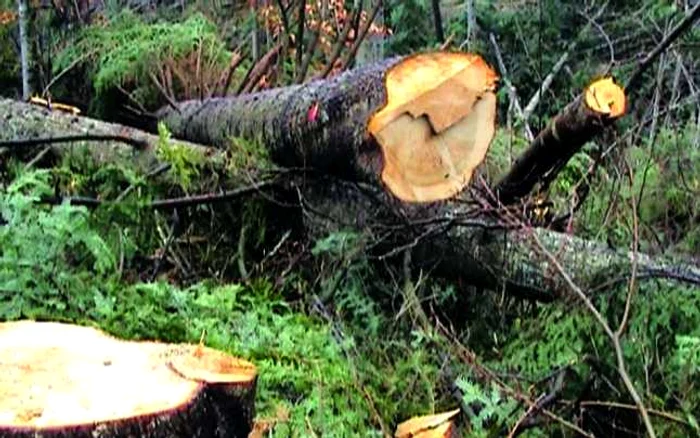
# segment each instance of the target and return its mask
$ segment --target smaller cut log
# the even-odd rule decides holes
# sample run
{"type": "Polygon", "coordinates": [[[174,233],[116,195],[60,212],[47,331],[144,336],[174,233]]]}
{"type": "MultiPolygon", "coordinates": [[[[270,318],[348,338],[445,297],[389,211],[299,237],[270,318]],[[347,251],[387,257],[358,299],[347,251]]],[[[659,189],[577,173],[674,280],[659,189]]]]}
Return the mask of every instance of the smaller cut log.
{"type": "Polygon", "coordinates": [[[530,193],[537,184],[552,180],[576,152],[580,151],[583,146],[625,113],[626,101],[624,90],[610,78],[604,78],[591,83],[585,91],[563,109],[537,136],[526,150],[516,161],[509,171],[496,185],[495,192],[499,201],[504,205],[511,204],[530,193]]]}
{"type": "Polygon", "coordinates": [[[128,342],[111,337],[96,329],[68,324],[48,322],[21,321],[0,324],[0,437],[27,437],[58,438],[91,437],[200,438],[247,437],[252,427],[256,381],[256,368],[250,363],[201,345],[169,344],[150,342],[128,342]]]}
{"type": "Polygon", "coordinates": [[[455,438],[458,436],[454,422],[454,417],[460,412],[460,408],[454,410],[437,414],[414,417],[398,425],[395,434],[395,438],[455,438]]]}

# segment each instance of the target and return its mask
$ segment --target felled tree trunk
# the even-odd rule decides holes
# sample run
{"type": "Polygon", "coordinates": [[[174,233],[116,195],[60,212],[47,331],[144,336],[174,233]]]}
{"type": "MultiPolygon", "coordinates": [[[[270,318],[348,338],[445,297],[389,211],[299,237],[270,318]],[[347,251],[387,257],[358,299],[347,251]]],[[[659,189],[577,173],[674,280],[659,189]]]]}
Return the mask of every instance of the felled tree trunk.
{"type": "MultiPolygon", "coordinates": [[[[412,261],[416,267],[429,269],[434,274],[491,289],[545,301],[556,299],[567,288],[554,268],[538,251],[532,236],[537,236],[544,246],[558,258],[566,270],[582,288],[590,290],[609,281],[625,281],[632,260],[628,252],[611,250],[604,244],[542,229],[504,228],[492,219],[471,211],[460,201],[433,203],[406,203],[385,191],[382,187],[368,184],[363,186],[334,178],[319,180],[304,178],[299,187],[304,203],[306,226],[313,237],[324,237],[330,232],[341,230],[373,230],[375,235],[382,236],[395,231],[398,236],[386,242],[395,249],[405,246],[413,251],[412,261]]],[[[17,139],[16,131],[33,138],[40,131],[44,136],[81,134],[92,127],[97,133],[117,126],[91,119],[48,112],[20,102],[0,100],[0,109],[5,108],[15,114],[26,113],[33,117],[1,118],[0,141],[17,139]]],[[[638,254],[639,274],[646,278],[666,278],[700,282],[700,268],[688,261],[638,254]]],[[[99,153],[104,147],[125,148],[117,143],[87,143],[95,159],[108,162],[113,155],[99,153]]],[[[149,151],[132,151],[128,147],[121,152],[132,155],[138,163],[142,154],[155,160],[149,151]]],[[[402,252],[385,247],[377,252],[400,254],[402,252]]],[[[62,152],[71,150],[67,146],[62,152]]]]}
{"type": "MultiPolygon", "coordinates": [[[[387,258],[402,255],[403,251],[411,250],[413,266],[440,277],[524,298],[547,302],[566,295],[569,287],[552,261],[546,256],[545,251],[554,256],[570,278],[583,290],[591,293],[602,292],[629,279],[634,256],[630,251],[612,249],[602,243],[544,229],[530,228],[518,223],[507,223],[484,215],[461,199],[429,205],[397,203],[382,190],[339,180],[307,181],[303,187],[306,228],[318,239],[333,232],[349,230],[364,230],[381,242],[369,242],[373,257],[387,258]]],[[[638,281],[663,278],[698,285],[700,281],[700,267],[682,259],[637,253],[636,257],[638,281]]]]}
{"type": "Polygon", "coordinates": [[[58,323],[21,321],[0,323],[0,436],[11,438],[17,437],[66,438],[89,437],[200,438],[247,437],[252,427],[256,381],[256,369],[252,364],[203,346],[121,341],[92,328],[58,323]]]}
{"type": "Polygon", "coordinates": [[[324,173],[382,184],[395,196],[405,201],[432,201],[449,198],[465,187],[477,165],[482,161],[495,130],[496,101],[494,91],[497,77],[479,56],[469,54],[437,52],[391,59],[347,72],[335,78],[230,98],[219,98],[179,103],[179,111],[167,106],[157,114],[175,136],[199,143],[229,148],[231,136],[260,142],[270,153],[272,160],[281,165],[310,167],[324,173]]]}
{"type": "MultiPolygon", "coordinates": [[[[133,128],[88,118],[58,110],[53,110],[39,105],[23,103],[8,99],[0,98],[0,140],[5,144],[0,144],[0,161],[10,154],[27,156],[31,160],[43,147],[48,147],[60,155],[72,151],[87,151],[97,162],[107,163],[122,160],[127,160],[133,163],[134,167],[141,170],[147,170],[160,163],[157,154],[159,137],[133,128]],[[100,141],[96,137],[104,137],[100,141]]],[[[194,144],[185,141],[173,140],[172,146],[187,148],[192,152],[205,158],[217,155],[217,151],[212,148],[194,144]]]]}

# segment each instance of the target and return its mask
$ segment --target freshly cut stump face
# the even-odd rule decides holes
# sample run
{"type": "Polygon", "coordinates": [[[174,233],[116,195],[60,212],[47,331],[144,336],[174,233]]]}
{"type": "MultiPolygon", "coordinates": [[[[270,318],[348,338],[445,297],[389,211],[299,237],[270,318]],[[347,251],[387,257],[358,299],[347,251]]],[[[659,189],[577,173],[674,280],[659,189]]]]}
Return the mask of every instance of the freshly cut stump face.
{"type": "Polygon", "coordinates": [[[183,419],[209,388],[216,387],[232,394],[255,391],[256,368],[250,363],[203,346],[163,344],[150,342],[128,342],[113,338],[93,328],[57,323],[22,321],[0,324],[0,436],[5,431],[29,430],[40,431],[90,427],[113,422],[148,422],[149,417],[162,421],[171,416],[183,419]]]}
{"type": "Polygon", "coordinates": [[[608,117],[615,118],[622,116],[626,110],[626,97],[624,91],[620,86],[616,84],[612,78],[607,77],[598,80],[590,84],[585,91],[585,104],[592,110],[607,115],[608,117]]]}
{"type": "Polygon", "coordinates": [[[496,105],[495,91],[497,75],[478,55],[457,53],[427,53],[410,57],[390,69],[386,75],[387,103],[382,109],[373,115],[368,124],[368,130],[380,145],[384,158],[384,166],[381,176],[382,180],[394,195],[405,201],[426,202],[441,200],[454,196],[468,184],[476,167],[483,161],[495,131],[496,105]]]}

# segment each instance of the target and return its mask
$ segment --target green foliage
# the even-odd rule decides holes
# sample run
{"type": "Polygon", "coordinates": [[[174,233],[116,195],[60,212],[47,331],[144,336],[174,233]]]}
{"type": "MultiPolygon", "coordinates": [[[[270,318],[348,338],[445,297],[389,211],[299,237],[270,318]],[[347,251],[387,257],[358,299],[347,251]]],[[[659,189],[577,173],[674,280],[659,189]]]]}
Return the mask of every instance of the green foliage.
{"type": "Polygon", "coordinates": [[[227,169],[231,175],[241,174],[243,172],[249,172],[257,170],[263,170],[272,167],[268,150],[261,142],[257,141],[240,138],[231,139],[230,154],[230,158],[227,164],[227,169]]]}
{"type": "Polygon", "coordinates": [[[150,87],[149,73],[156,71],[156,67],[169,60],[181,59],[201,48],[203,58],[202,63],[225,63],[227,56],[223,43],[219,38],[215,26],[201,14],[196,13],[181,22],[171,22],[159,21],[148,23],[130,11],[126,10],[115,17],[106,25],[87,26],[73,43],[67,46],[58,55],[55,65],[56,72],[60,71],[74,62],[88,58],[93,70],[93,85],[98,93],[132,82],[140,84],[134,96],[139,97],[153,91],[150,87]]]}
{"type": "Polygon", "coordinates": [[[505,397],[496,385],[492,384],[491,388],[486,389],[466,378],[458,378],[455,383],[462,393],[462,405],[472,407],[477,413],[470,417],[470,426],[471,428],[469,436],[474,437],[487,437],[491,436],[506,424],[511,417],[512,412],[517,409],[517,403],[514,399],[505,397]]]}
{"type": "Polygon", "coordinates": [[[191,186],[192,180],[198,176],[204,163],[204,159],[203,155],[189,148],[183,146],[179,146],[171,142],[171,134],[163,122],[158,122],[158,145],[156,153],[158,158],[162,161],[170,165],[169,172],[183,189],[186,190],[191,186]]]}
{"type": "MultiPolygon", "coordinates": [[[[602,169],[592,183],[596,188],[584,205],[580,221],[583,235],[592,235],[599,239],[607,239],[616,245],[627,246],[632,240],[632,202],[637,203],[639,220],[644,224],[640,231],[642,251],[666,250],[670,248],[679,252],[696,253],[700,243],[700,228],[697,224],[700,216],[700,208],[695,201],[700,190],[700,181],[697,170],[700,166],[700,151],[695,144],[698,131],[696,125],[690,124],[678,129],[661,128],[652,144],[625,149],[622,159],[626,164],[621,167],[631,169],[631,177],[613,169],[602,169]]],[[[576,180],[585,174],[585,170],[580,167],[570,173],[577,174],[576,180]]],[[[566,169],[573,169],[577,164],[573,161],[566,169]]]]}
{"type": "MultiPolygon", "coordinates": [[[[368,284],[369,268],[358,256],[353,235],[331,236],[316,247],[318,256],[331,252],[343,259],[351,278],[335,279],[339,296],[337,310],[354,321],[376,321],[358,329],[308,315],[302,309],[285,301],[282,290],[257,279],[247,286],[236,284],[221,285],[206,280],[188,287],[179,287],[163,282],[130,284],[122,280],[118,258],[133,256],[133,252],[124,252],[124,237],[128,235],[133,242],[148,241],[148,222],[135,223],[111,210],[99,211],[91,215],[85,208],[68,205],[43,206],[37,202],[41,196],[52,194],[55,180],[93,181],[99,168],[91,168],[91,175],[72,174],[67,166],[57,171],[14,172],[17,176],[0,196],[0,216],[5,222],[0,228],[0,320],[12,320],[26,318],[72,322],[97,326],[118,337],[176,342],[198,342],[203,335],[206,344],[253,361],[260,373],[256,405],[260,416],[276,420],[271,436],[307,436],[311,433],[327,436],[381,436],[380,423],[392,425],[409,417],[435,409],[438,402],[435,386],[439,369],[427,339],[417,336],[409,342],[387,332],[393,320],[380,316],[369,295],[359,287],[368,284]],[[122,239],[100,237],[116,225],[122,239]],[[119,225],[102,220],[102,215],[122,221],[119,225]],[[386,343],[367,342],[383,335],[386,343]],[[342,253],[355,254],[344,259],[342,253]]],[[[112,183],[120,183],[121,179],[112,174],[112,183]]]]}
{"type": "Polygon", "coordinates": [[[48,183],[48,172],[34,172],[21,175],[0,196],[0,216],[8,223],[0,228],[0,293],[5,303],[0,311],[0,319],[50,317],[58,314],[66,318],[76,317],[84,312],[99,284],[109,279],[115,270],[116,258],[98,232],[90,227],[87,209],[64,204],[51,207],[38,206],[36,202],[41,195],[51,194],[51,187],[48,183]],[[76,290],[85,290],[80,297],[70,297],[76,290]]]}
{"type": "Polygon", "coordinates": [[[431,17],[430,1],[422,0],[392,0],[387,7],[390,13],[386,20],[388,26],[392,29],[393,33],[389,39],[388,52],[396,54],[408,54],[422,49],[435,41],[435,29],[430,20],[426,20],[425,17],[431,17]]]}

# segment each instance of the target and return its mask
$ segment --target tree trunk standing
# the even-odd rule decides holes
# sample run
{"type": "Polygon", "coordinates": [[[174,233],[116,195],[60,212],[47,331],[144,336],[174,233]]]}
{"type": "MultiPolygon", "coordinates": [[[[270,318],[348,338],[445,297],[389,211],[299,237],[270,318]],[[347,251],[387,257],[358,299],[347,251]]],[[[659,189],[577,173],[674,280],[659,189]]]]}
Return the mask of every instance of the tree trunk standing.
{"type": "Polygon", "coordinates": [[[467,50],[471,50],[471,48],[474,42],[474,38],[476,33],[476,15],[475,4],[474,0],[466,0],[467,27],[467,50]]]}
{"type": "Polygon", "coordinates": [[[29,16],[27,0],[17,0],[18,6],[18,16],[20,48],[20,58],[22,81],[22,99],[26,101],[31,97],[30,76],[30,53],[28,29],[29,27],[29,16]]]}
{"type": "Polygon", "coordinates": [[[258,20],[257,13],[258,0],[249,0],[250,6],[250,15],[253,22],[253,28],[251,32],[251,54],[253,62],[255,62],[259,59],[261,55],[260,44],[260,40],[258,20]]]}
{"type": "Polygon", "coordinates": [[[246,438],[252,429],[257,372],[253,364],[201,345],[173,344],[121,341],[89,327],[49,322],[20,321],[0,323],[0,436],[11,438],[117,438],[121,437],[172,438],[246,438]]]}
{"type": "Polygon", "coordinates": [[[443,26],[442,21],[442,17],[440,9],[440,0],[431,0],[433,19],[435,28],[435,32],[438,42],[443,43],[445,40],[443,26]]]}

